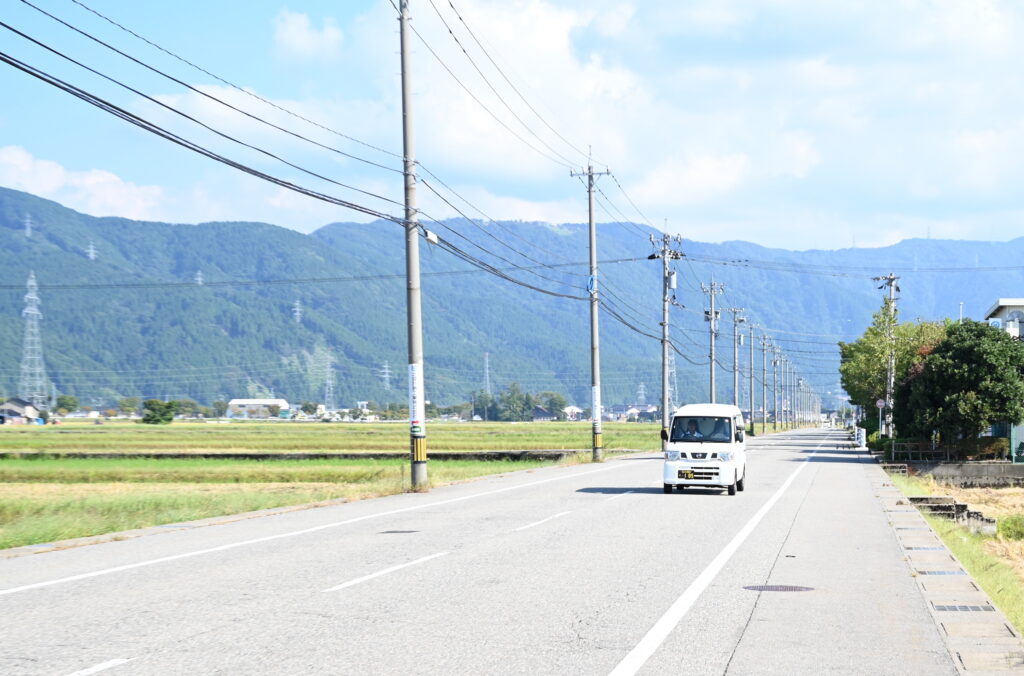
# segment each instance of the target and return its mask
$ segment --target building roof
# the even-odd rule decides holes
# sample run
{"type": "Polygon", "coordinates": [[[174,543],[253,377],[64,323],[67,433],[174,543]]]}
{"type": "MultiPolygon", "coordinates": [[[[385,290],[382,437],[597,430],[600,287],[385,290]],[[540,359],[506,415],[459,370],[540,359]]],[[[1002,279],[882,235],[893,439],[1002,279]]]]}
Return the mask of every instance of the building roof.
{"type": "Polygon", "coordinates": [[[988,310],[984,318],[987,320],[993,317],[1000,312],[1001,309],[1013,306],[1024,307],[1024,298],[999,298],[995,304],[988,310]]]}

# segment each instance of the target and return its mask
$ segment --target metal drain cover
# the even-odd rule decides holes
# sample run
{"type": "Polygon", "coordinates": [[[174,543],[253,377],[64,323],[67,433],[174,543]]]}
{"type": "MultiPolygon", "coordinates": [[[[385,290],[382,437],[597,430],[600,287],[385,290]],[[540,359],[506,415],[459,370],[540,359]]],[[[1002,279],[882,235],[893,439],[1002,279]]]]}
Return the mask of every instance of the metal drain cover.
{"type": "Polygon", "coordinates": [[[386,531],[382,531],[378,534],[408,534],[421,532],[417,530],[388,530],[386,531]]]}
{"type": "Polygon", "coordinates": [[[804,586],[786,585],[749,585],[742,588],[746,590],[765,592],[793,592],[812,591],[813,588],[804,586]]]}
{"type": "Polygon", "coordinates": [[[944,611],[949,612],[953,611],[966,612],[994,612],[994,607],[990,605],[942,605],[932,604],[936,611],[944,611]]]}

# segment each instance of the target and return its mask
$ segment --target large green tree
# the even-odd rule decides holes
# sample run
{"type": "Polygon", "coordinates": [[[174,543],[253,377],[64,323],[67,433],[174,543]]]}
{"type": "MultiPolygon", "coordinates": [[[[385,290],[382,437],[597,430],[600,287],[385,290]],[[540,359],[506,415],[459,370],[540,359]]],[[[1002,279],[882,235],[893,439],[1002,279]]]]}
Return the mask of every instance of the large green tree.
{"type": "Polygon", "coordinates": [[[937,429],[945,439],[973,438],[993,424],[999,422],[1019,423],[1024,417],[1024,345],[1005,332],[979,322],[967,321],[950,327],[945,338],[932,349],[900,385],[894,411],[896,427],[912,435],[926,436],[937,429]]]}
{"type": "Polygon", "coordinates": [[[57,408],[70,412],[77,410],[79,406],[79,402],[78,398],[72,395],[64,394],[58,396],[56,402],[57,408]]]}
{"type": "Polygon", "coordinates": [[[886,298],[883,305],[874,315],[872,323],[861,337],[850,343],[839,342],[841,357],[840,371],[843,388],[849,395],[852,402],[867,408],[872,408],[877,400],[885,398],[888,357],[890,348],[889,331],[893,331],[895,355],[895,379],[899,383],[914,365],[921,362],[929,349],[940,342],[946,334],[947,325],[933,322],[897,323],[895,314],[891,309],[890,301],[886,298]]]}
{"type": "Polygon", "coordinates": [[[177,402],[174,401],[166,402],[156,399],[150,399],[143,402],[144,412],[141,422],[145,424],[168,424],[172,421],[177,409],[177,402]]]}

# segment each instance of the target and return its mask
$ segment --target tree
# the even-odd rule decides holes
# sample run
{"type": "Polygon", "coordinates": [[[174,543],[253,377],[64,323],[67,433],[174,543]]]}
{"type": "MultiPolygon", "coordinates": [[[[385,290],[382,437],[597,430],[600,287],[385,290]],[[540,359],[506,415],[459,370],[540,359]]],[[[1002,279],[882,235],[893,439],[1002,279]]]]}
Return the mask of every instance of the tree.
{"type": "Polygon", "coordinates": [[[280,406],[275,404],[271,404],[266,407],[268,412],[269,416],[274,418],[278,417],[281,410],[280,406]]]}
{"type": "Polygon", "coordinates": [[[313,415],[317,412],[318,404],[314,402],[306,401],[301,403],[300,410],[307,415],[313,415]]]}
{"type": "Polygon", "coordinates": [[[228,403],[222,400],[217,400],[212,403],[212,409],[215,416],[219,418],[224,416],[228,409],[228,403]]]}
{"type": "Polygon", "coordinates": [[[79,402],[78,398],[72,395],[64,394],[57,397],[56,404],[58,409],[64,409],[69,412],[72,411],[77,410],[79,406],[79,402]]]}
{"type": "Polygon", "coordinates": [[[173,420],[176,410],[177,401],[166,402],[156,399],[150,399],[143,402],[144,412],[141,422],[145,424],[169,424],[173,420]]]}
{"type": "Polygon", "coordinates": [[[512,383],[499,395],[498,403],[500,418],[506,421],[527,421],[531,419],[534,402],[533,397],[522,390],[518,383],[512,383]]]}
{"type": "Polygon", "coordinates": [[[938,344],[946,334],[947,325],[931,322],[897,324],[891,311],[889,299],[885,299],[882,307],[873,316],[873,322],[861,337],[850,343],[839,342],[841,356],[840,373],[843,387],[849,395],[852,402],[871,410],[878,399],[884,399],[886,392],[887,368],[890,343],[888,336],[890,327],[895,338],[895,380],[900,382],[912,366],[923,359],[922,350],[938,344]]]}
{"type": "Polygon", "coordinates": [[[539,393],[536,397],[544,408],[554,415],[555,415],[557,420],[562,421],[566,419],[565,409],[567,405],[567,399],[562,395],[555,392],[547,391],[539,393]]]}
{"type": "Polygon", "coordinates": [[[1005,422],[1016,424],[1024,420],[1024,345],[1003,331],[979,322],[966,321],[950,327],[945,338],[924,356],[921,364],[913,369],[901,384],[894,411],[897,427],[917,436],[927,436],[934,430],[938,430],[944,439],[974,438],[994,423],[1005,422]]]}
{"type": "Polygon", "coordinates": [[[180,399],[173,402],[176,405],[175,412],[187,417],[192,416],[197,412],[199,407],[198,403],[190,399],[180,399]]]}
{"type": "Polygon", "coordinates": [[[126,397],[119,400],[118,405],[121,411],[127,414],[131,414],[138,410],[141,403],[141,398],[132,396],[134,397],[126,397]]]}

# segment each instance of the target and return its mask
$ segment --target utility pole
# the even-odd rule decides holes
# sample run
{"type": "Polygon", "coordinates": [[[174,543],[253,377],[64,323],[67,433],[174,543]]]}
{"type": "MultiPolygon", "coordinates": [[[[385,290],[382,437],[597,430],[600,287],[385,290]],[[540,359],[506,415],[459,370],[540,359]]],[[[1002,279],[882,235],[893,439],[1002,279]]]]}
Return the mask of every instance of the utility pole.
{"type": "Polygon", "coordinates": [[[427,445],[425,417],[420,266],[419,253],[419,228],[416,204],[416,167],[412,115],[412,98],[409,39],[409,0],[400,0],[400,34],[403,132],[403,158],[405,217],[407,290],[408,349],[410,446],[411,450],[411,481],[413,489],[423,490],[427,488],[427,445]]]}
{"type": "Polygon", "coordinates": [[[762,336],[761,340],[762,352],[762,435],[766,433],[767,405],[767,352],[770,342],[767,336],[762,336]]]}
{"type": "Polygon", "coordinates": [[[484,359],[484,389],[489,397],[492,395],[491,386],[489,367],[489,352],[485,352],[484,359]]]}
{"type": "Polygon", "coordinates": [[[778,367],[780,363],[778,347],[773,350],[773,358],[772,362],[773,368],[773,431],[778,431],[779,425],[778,372],[778,367]]]}
{"type": "Polygon", "coordinates": [[[749,333],[749,395],[751,432],[753,435],[754,429],[755,404],[754,385],[754,331],[755,327],[752,323],[748,325],[749,333]]]}
{"type": "Polygon", "coordinates": [[[873,277],[873,281],[881,281],[880,289],[888,287],[888,309],[890,316],[887,328],[887,336],[889,344],[887,367],[884,431],[891,440],[895,438],[892,410],[894,403],[895,367],[895,337],[894,330],[897,319],[896,294],[900,290],[897,283],[900,278],[893,273],[885,276],[873,277]]]}
{"type": "Polygon", "coordinates": [[[705,321],[709,322],[709,361],[709,393],[710,403],[716,403],[716,342],[718,323],[720,312],[715,309],[715,296],[724,292],[724,285],[716,282],[712,279],[710,286],[701,284],[702,291],[710,297],[710,309],[705,309],[705,321]]]}
{"type": "Polygon", "coordinates": [[[588,288],[590,299],[592,410],[592,461],[597,462],[602,461],[603,457],[600,363],[598,318],[599,308],[596,227],[594,217],[594,176],[611,174],[607,170],[603,172],[595,172],[589,162],[585,172],[570,172],[571,176],[587,176],[589,228],[589,269],[588,288]]]}
{"type": "MultiPolygon", "coordinates": [[[[670,298],[676,288],[676,280],[675,273],[669,270],[670,262],[682,257],[682,253],[671,248],[672,237],[666,233],[662,237],[660,251],[648,256],[648,260],[661,259],[663,276],[662,321],[662,337],[661,341],[662,351],[662,427],[664,432],[668,433],[670,422],[671,408],[671,399],[669,391],[669,368],[670,364],[669,319],[670,298]]],[[[663,440],[661,450],[665,450],[667,442],[663,440]]],[[[656,245],[656,239],[651,235],[651,243],[656,245]]],[[[677,242],[681,242],[681,238],[677,237],[677,242]]]]}
{"type": "Polygon", "coordinates": [[[745,308],[727,308],[726,311],[731,313],[733,317],[733,363],[732,367],[733,373],[733,405],[739,407],[739,348],[741,336],[738,332],[738,324],[746,322],[746,318],[739,315],[739,313],[743,312],[745,308]]]}

